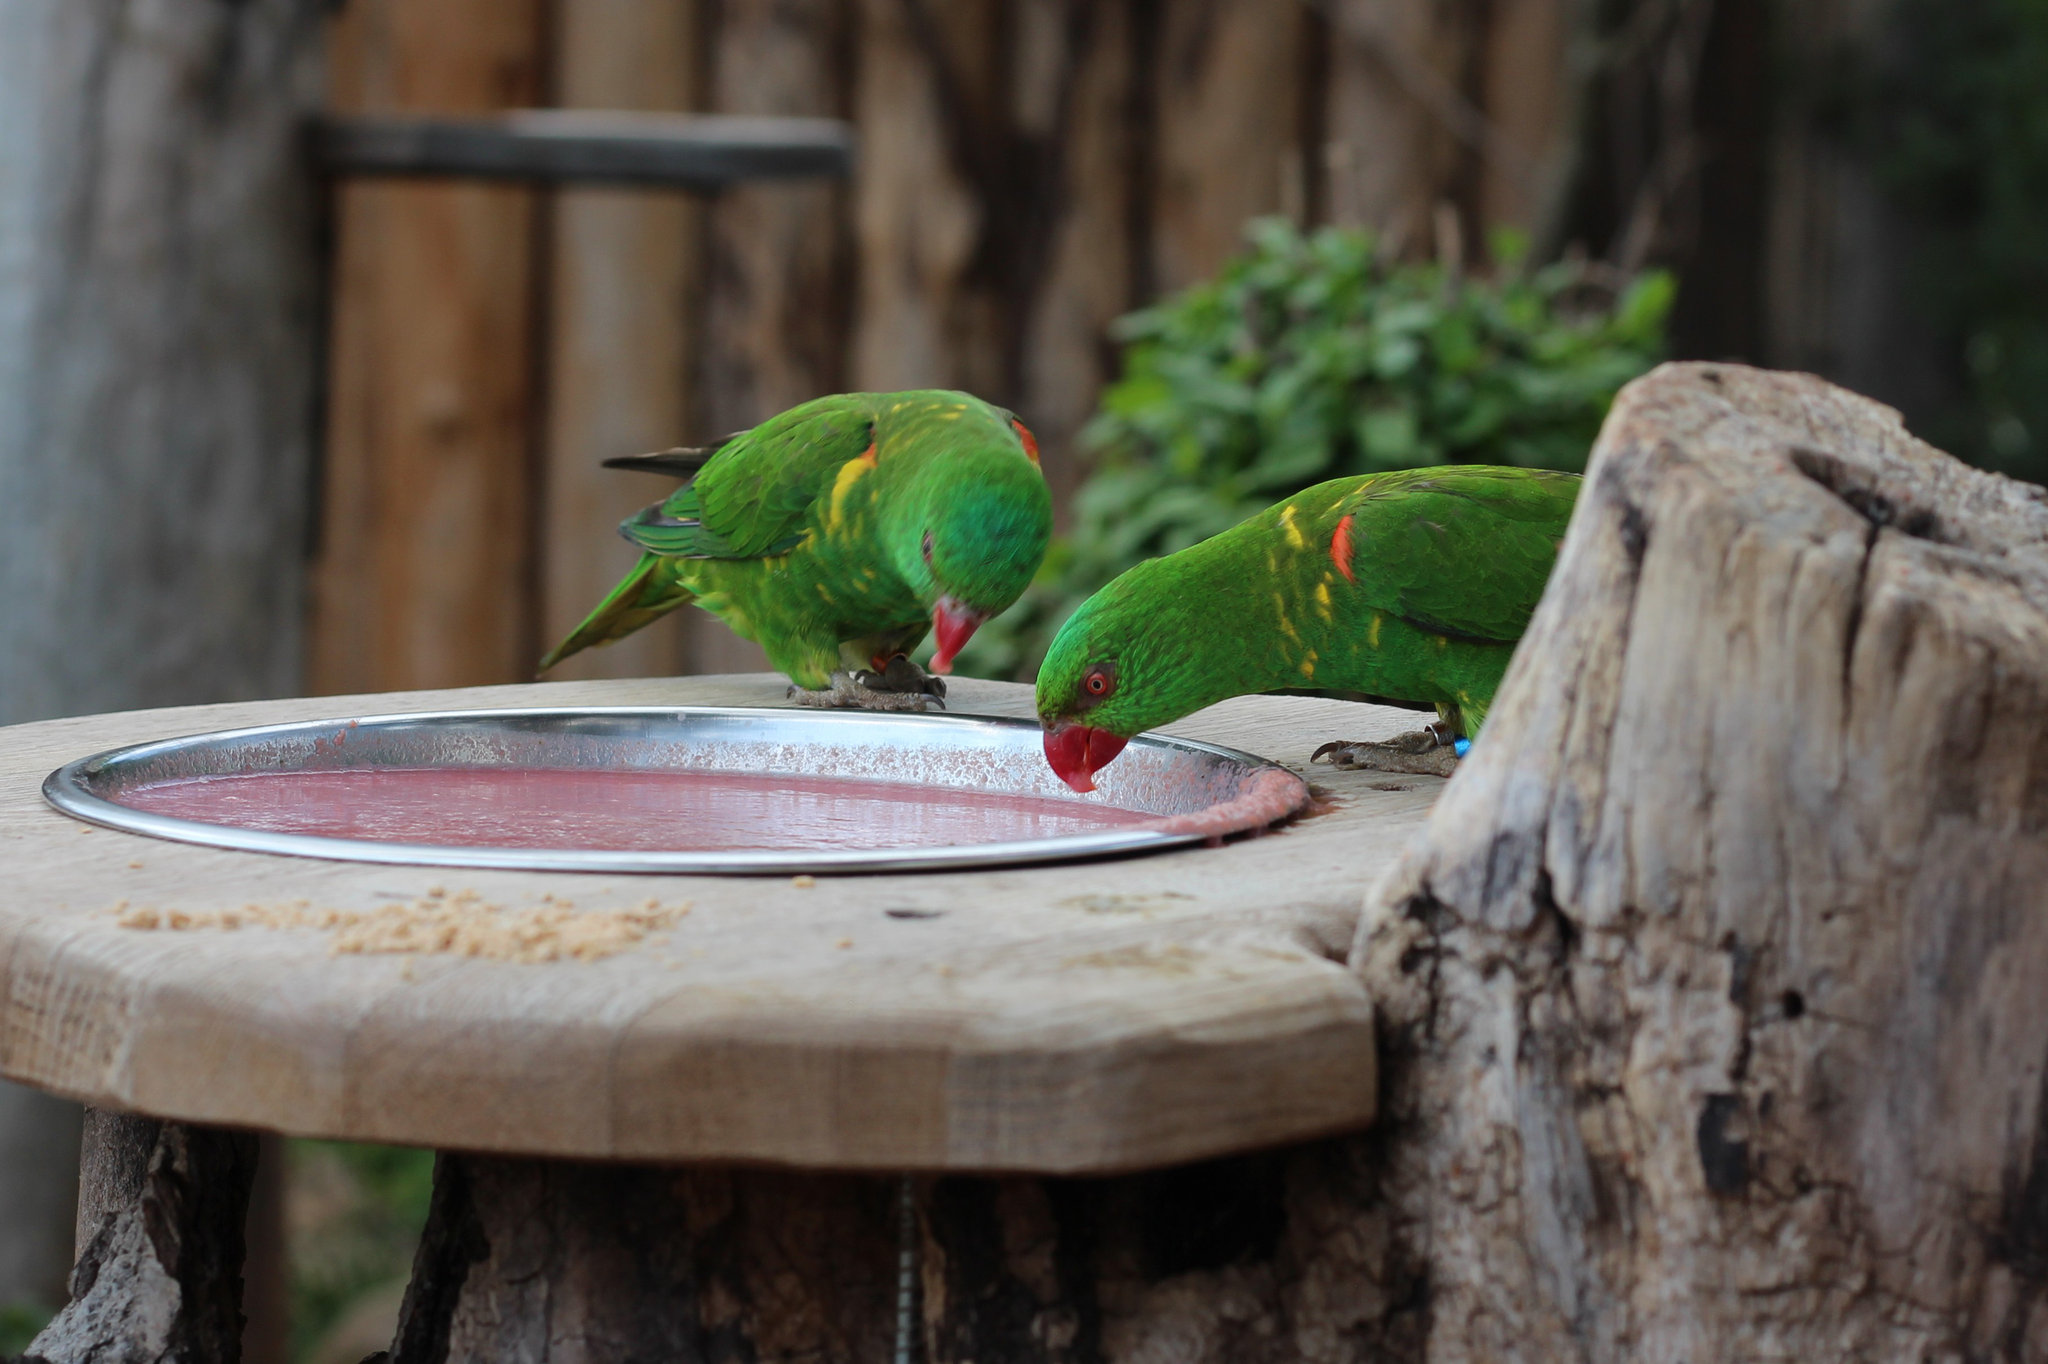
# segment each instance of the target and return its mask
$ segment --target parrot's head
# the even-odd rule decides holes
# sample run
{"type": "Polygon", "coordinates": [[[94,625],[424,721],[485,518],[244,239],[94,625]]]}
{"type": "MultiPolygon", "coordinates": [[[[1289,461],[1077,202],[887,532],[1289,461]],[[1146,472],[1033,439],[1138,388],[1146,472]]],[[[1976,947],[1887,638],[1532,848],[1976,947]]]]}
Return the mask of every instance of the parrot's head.
{"type": "Polygon", "coordinates": [[[931,664],[933,672],[949,673],[954,657],[983,622],[1013,604],[1028,586],[1044,558],[1053,525],[1049,493],[1039,468],[1013,448],[966,454],[928,465],[914,484],[891,531],[898,568],[931,613],[937,648],[931,664]]]}
{"type": "Polygon", "coordinates": [[[1218,642],[1217,622],[1227,618],[1230,584],[1208,589],[1185,571],[1200,554],[1198,549],[1144,562],[1125,572],[1084,603],[1059,630],[1037,675],[1036,702],[1047,758],[1057,775],[1071,788],[1084,793],[1094,789],[1094,774],[1114,759],[1134,735],[1181,717],[1236,692],[1205,642],[1218,642]]]}

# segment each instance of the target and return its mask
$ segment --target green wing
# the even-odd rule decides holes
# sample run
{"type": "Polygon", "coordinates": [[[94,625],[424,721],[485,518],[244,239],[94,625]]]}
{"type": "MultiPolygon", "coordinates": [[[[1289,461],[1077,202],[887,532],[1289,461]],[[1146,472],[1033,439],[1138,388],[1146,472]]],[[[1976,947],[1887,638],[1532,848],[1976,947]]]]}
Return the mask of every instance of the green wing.
{"type": "Polygon", "coordinates": [[[658,555],[710,559],[754,559],[785,553],[802,541],[806,518],[813,503],[829,491],[838,472],[872,445],[874,416],[867,405],[842,395],[805,403],[723,443],[706,459],[692,481],[662,502],[631,517],[619,527],[623,536],[658,555]]]}
{"type": "Polygon", "coordinates": [[[1442,466],[1374,476],[1326,515],[1330,527],[1347,514],[1357,584],[1367,603],[1436,633],[1475,640],[1512,642],[1520,638],[1544,589],[1582,481],[1577,475],[1540,470],[1479,466],[1442,466]]]}

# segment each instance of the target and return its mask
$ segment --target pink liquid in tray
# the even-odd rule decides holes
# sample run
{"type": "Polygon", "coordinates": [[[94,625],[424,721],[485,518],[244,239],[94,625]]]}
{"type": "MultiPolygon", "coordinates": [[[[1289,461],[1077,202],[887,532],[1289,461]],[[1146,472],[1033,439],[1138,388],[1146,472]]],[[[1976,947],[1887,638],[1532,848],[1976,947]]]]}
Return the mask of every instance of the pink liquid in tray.
{"type": "Polygon", "coordinates": [[[703,772],[494,768],[438,768],[254,773],[173,779],[136,785],[116,798],[130,808],[205,823],[338,838],[445,846],[652,851],[863,849],[947,846],[1028,840],[1130,827],[1157,817],[1104,805],[1032,796],[848,779],[703,772]]]}

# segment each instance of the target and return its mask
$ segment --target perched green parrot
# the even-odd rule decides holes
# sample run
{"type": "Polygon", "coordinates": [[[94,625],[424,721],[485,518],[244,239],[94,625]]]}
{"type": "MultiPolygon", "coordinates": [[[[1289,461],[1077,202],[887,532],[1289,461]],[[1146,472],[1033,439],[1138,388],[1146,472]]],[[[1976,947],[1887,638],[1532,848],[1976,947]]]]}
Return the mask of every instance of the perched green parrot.
{"type": "Polygon", "coordinates": [[[1437,710],[1442,724],[1390,743],[1327,743],[1313,755],[1346,767],[1448,772],[1464,736],[1476,735],[1550,573],[1582,480],[1576,475],[1519,468],[1451,465],[1340,479],[1318,484],[1205,542],[1129,569],[1084,603],[1059,631],[1038,674],[1036,697],[1048,762],[1070,787],[1085,792],[1131,737],[1234,695],[1275,692],[1322,694],[1437,710]]]}
{"type": "Polygon", "coordinates": [[[915,391],[831,396],[804,403],[714,446],[606,461],[612,466],[675,474],[690,480],[672,495],[621,523],[621,534],[645,551],[636,567],[540,665],[543,671],[584,648],[621,638],[693,599],[743,637],[758,641],[803,704],[922,710],[945,689],[904,656],[932,629],[937,635],[933,671],[943,674],[980,623],[1015,602],[1042,563],[1053,516],[1033,437],[1015,416],[962,392],[915,391]]]}

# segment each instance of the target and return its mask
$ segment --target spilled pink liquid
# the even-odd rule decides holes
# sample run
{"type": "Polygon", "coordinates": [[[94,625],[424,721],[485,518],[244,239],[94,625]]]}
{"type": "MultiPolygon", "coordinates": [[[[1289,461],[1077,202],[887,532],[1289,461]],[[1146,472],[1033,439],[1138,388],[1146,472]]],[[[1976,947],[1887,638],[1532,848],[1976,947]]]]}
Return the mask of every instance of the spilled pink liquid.
{"type": "Polygon", "coordinates": [[[131,808],[205,823],[338,838],[449,846],[646,851],[876,849],[998,843],[1094,832],[1152,822],[1155,816],[1097,804],[1029,796],[845,779],[672,771],[435,768],[259,773],[172,779],[129,787],[117,799],[131,808]]]}

